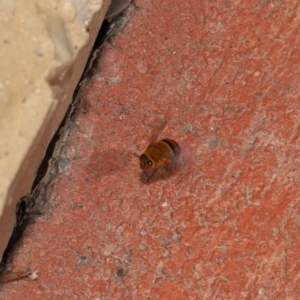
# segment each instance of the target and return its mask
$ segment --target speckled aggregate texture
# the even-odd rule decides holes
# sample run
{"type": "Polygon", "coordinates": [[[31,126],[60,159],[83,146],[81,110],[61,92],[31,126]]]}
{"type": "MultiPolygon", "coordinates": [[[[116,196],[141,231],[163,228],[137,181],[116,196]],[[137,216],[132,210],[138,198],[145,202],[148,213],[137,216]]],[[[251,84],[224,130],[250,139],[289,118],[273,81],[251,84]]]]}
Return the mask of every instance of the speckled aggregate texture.
{"type": "Polygon", "coordinates": [[[12,268],[17,271],[27,268],[40,271],[36,281],[23,280],[0,287],[0,299],[17,299],[220,299],[291,300],[300,299],[300,188],[300,138],[299,134],[300,120],[300,38],[300,4],[296,1],[263,0],[259,1],[179,1],[175,0],[157,1],[135,0],[137,7],[128,26],[105,46],[99,64],[99,74],[91,81],[78,105],[71,135],[59,163],[60,170],[49,199],[50,209],[27,230],[22,246],[16,254],[12,268]],[[148,146],[152,129],[164,122],[168,122],[159,137],[175,139],[181,146],[181,167],[171,176],[145,184],[142,179],[137,157],[131,152],[139,154],[148,146]]]}

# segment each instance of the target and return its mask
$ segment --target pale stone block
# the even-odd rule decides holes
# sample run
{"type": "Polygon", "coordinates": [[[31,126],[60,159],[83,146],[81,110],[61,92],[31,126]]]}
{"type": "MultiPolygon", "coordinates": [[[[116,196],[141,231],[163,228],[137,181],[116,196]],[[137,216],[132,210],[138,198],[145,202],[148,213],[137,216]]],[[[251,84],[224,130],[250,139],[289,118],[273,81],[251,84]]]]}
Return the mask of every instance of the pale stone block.
{"type": "Polygon", "coordinates": [[[73,92],[77,85],[98,32],[111,0],[62,0],[40,1],[5,0],[1,2],[0,17],[1,30],[0,35],[0,260],[6,247],[14,226],[16,206],[20,198],[29,194],[37,170],[45,153],[47,146],[65,115],[66,110],[72,99],[73,92]]]}

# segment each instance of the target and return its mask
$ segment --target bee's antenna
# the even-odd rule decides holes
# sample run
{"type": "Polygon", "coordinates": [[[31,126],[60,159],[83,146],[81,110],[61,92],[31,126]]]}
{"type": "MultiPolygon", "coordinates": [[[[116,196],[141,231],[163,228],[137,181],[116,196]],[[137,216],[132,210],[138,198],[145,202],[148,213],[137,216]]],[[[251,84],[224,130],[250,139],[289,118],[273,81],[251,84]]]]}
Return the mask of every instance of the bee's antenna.
{"type": "Polygon", "coordinates": [[[133,155],[139,158],[140,156],[137,154],[133,152],[131,152],[133,155]]]}

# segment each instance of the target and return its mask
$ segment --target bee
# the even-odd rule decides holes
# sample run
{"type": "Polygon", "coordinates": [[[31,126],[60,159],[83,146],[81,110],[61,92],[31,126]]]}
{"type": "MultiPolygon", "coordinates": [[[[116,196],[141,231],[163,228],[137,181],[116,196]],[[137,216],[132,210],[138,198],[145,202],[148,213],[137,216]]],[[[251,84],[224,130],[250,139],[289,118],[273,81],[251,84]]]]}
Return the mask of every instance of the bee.
{"type": "Polygon", "coordinates": [[[141,175],[141,180],[146,183],[153,182],[157,180],[166,178],[170,176],[180,164],[179,162],[179,158],[181,150],[179,144],[175,141],[171,139],[167,138],[162,139],[158,139],[161,133],[164,129],[171,118],[162,122],[159,120],[156,121],[156,126],[152,129],[150,139],[150,143],[144,152],[140,155],[132,152],[132,154],[139,158],[139,165],[143,172],[141,175]]]}
{"type": "Polygon", "coordinates": [[[143,154],[139,155],[139,164],[144,173],[149,177],[158,169],[164,168],[169,171],[175,166],[177,161],[180,154],[180,149],[179,144],[175,141],[171,139],[166,138],[152,143],[147,147],[143,154]]]}

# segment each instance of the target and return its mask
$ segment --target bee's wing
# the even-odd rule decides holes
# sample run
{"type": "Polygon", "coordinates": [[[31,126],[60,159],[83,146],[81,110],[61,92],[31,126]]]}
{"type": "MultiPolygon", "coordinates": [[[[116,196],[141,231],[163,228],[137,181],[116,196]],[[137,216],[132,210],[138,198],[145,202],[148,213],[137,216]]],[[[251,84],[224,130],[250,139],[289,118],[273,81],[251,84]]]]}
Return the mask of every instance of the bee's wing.
{"type": "Polygon", "coordinates": [[[165,128],[167,124],[171,118],[171,117],[167,118],[163,119],[165,120],[157,120],[156,124],[153,128],[151,132],[150,140],[150,144],[152,144],[156,142],[161,133],[165,128]]]}
{"type": "Polygon", "coordinates": [[[166,122],[164,121],[165,122],[161,122],[159,123],[158,121],[151,131],[150,140],[150,144],[152,144],[156,142],[159,136],[165,127],[166,126],[166,122]]]}

